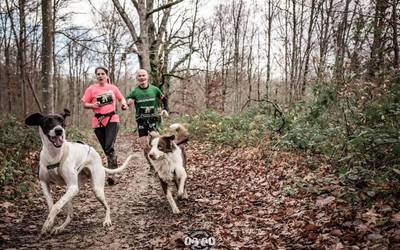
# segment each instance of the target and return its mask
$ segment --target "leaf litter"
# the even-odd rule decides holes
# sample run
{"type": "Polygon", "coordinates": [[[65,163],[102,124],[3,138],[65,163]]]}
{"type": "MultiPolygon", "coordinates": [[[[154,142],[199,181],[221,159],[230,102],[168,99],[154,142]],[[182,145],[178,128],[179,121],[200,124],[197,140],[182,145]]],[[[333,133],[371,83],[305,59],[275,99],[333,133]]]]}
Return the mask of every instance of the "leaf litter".
{"type": "MultiPolygon", "coordinates": [[[[351,202],[346,195],[357,195],[351,188],[344,186],[335,174],[335,167],[321,157],[307,156],[292,152],[270,151],[258,147],[250,148],[213,147],[202,142],[194,141],[187,147],[188,159],[188,179],[187,184],[189,200],[177,201],[182,213],[178,215],[173,215],[154,175],[150,173],[145,158],[141,157],[139,161],[132,162],[126,172],[115,177],[117,185],[105,187],[106,196],[112,210],[113,227],[107,229],[103,229],[104,210],[92,193],[90,185],[85,185],[74,200],[74,217],[70,225],[60,235],[39,237],[41,227],[47,215],[47,207],[38,186],[26,197],[12,201],[2,201],[0,205],[0,248],[29,248],[140,249],[185,249],[185,236],[197,230],[205,230],[217,240],[215,249],[400,249],[400,215],[398,200],[375,199],[369,204],[351,202]],[[311,159],[313,166],[308,166],[311,159]]],[[[121,134],[116,142],[120,160],[133,152],[142,156],[133,136],[121,134]]],[[[53,192],[56,200],[65,192],[65,188],[54,188],[53,192]]],[[[64,219],[66,215],[60,214],[60,218],[64,219]]]]}

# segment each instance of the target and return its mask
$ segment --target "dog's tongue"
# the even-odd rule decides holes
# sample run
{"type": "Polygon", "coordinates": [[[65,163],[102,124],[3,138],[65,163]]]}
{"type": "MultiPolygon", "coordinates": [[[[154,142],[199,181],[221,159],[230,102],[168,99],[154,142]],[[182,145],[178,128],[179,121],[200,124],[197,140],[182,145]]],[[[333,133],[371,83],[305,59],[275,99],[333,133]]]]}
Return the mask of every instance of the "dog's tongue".
{"type": "Polygon", "coordinates": [[[56,136],[54,140],[53,139],[53,144],[57,147],[61,147],[63,143],[63,139],[62,136],[56,136]]]}

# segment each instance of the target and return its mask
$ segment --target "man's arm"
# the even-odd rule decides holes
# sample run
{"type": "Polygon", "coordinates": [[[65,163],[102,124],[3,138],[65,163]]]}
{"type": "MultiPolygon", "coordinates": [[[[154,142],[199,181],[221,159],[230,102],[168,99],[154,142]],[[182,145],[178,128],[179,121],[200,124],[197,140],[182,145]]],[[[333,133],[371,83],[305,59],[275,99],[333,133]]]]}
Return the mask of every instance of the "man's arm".
{"type": "Polygon", "coordinates": [[[166,110],[168,113],[169,109],[168,106],[168,102],[167,97],[163,95],[162,97],[161,95],[161,99],[163,106],[163,110],[166,110]]]}
{"type": "Polygon", "coordinates": [[[130,106],[135,104],[135,103],[134,99],[129,98],[128,100],[127,98],[127,105],[130,106]]]}
{"type": "Polygon", "coordinates": [[[128,106],[134,105],[135,104],[134,89],[132,89],[128,94],[126,97],[126,102],[128,106]]]}

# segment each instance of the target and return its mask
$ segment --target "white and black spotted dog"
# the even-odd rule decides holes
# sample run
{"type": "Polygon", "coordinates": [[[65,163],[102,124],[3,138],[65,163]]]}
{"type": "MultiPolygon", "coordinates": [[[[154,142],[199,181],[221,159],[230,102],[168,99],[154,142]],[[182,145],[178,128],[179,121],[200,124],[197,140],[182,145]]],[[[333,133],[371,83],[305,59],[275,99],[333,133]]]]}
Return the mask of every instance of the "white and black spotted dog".
{"type": "Polygon", "coordinates": [[[185,169],[186,165],[185,145],[189,138],[189,133],[183,125],[179,124],[174,124],[169,127],[176,132],[176,135],[165,135],[161,136],[155,132],[150,132],[150,146],[151,148],[148,154],[150,161],[154,167],[159,177],[163,191],[172,209],[173,213],[181,213],[172,195],[172,188],[174,184],[176,185],[178,198],[187,198],[187,192],[185,187],[185,183],[187,178],[187,174],[185,169]]]}
{"type": "Polygon", "coordinates": [[[40,156],[39,178],[43,193],[49,209],[49,214],[42,228],[42,233],[57,233],[63,230],[70,222],[73,216],[73,212],[72,199],[78,194],[80,186],[90,178],[95,195],[104,207],[106,211],[106,214],[103,226],[111,226],[110,207],[106,201],[104,192],[105,174],[107,173],[111,174],[118,173],[127,167],[129,161],[134,155],[130,155],[125,161],[122,166],[116,169],[108,169],[103,167],[101,158],[94,148],[84,144],[69,142],[66,139],[65,124],[65,118],[71,114],[66,108],[63,114],[55,114],[45,115],[38,113],[31,114],[25,119],[25,123],[30,126],[38,126],[42,145],[40,156]],[[50,184],[53,184],[62,186],[66,185],[66,192],[54,205],[50,190],[50,184]],[[67,217],[64,223],[57,227],[53,227],[57,215],[64,207],[66,205],[67,213],[67,217]]]}

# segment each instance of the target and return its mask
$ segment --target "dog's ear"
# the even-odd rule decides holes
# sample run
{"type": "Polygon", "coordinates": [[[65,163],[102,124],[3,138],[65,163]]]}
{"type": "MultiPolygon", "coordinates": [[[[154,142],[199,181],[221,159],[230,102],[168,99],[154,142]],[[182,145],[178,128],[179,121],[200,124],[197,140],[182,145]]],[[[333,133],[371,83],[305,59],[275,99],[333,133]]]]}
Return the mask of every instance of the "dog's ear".
{"type": "Polygon", "coordinates": [[[61,114],[64,118],[64,119],[68,116],[70,116],[70,111],[69,110],[65,108],[64,111],[64,112],[65,113],[61,114]]]}
{"type": "Polygon", "coordinates": [[[40,125],[42,120],[44,116],[42,114],[38,113],[36,113],[29,115],[25,120],[25,124],[29,126],[38,126],[40,125]]]}
{"type": "Polygon", "coordinates": [[[164,141],[166,142],[166,146],[165,151],[168,152],[172,152],[174,147],[173,144],[173,140],[175,139],[175,135],[166,135],[168,136],[163,136],[164,141]]]}

